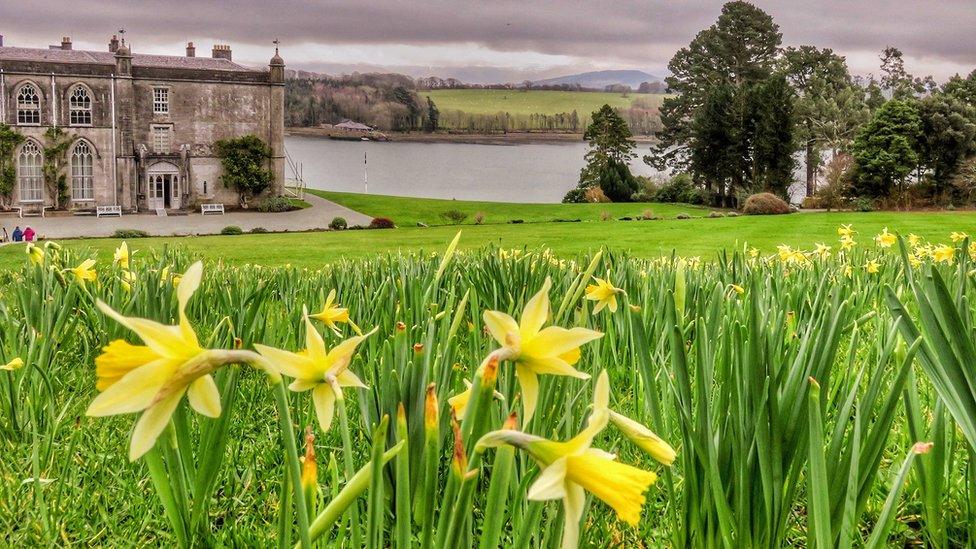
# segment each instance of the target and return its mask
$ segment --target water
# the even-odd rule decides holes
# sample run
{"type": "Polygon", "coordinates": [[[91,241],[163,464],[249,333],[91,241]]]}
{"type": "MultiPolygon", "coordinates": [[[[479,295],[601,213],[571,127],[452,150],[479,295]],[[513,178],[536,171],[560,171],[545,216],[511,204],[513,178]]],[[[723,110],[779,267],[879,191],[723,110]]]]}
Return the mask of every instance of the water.
{"type": "MultiPolygon", "coordinates": [[[[561,201],[566,192],[576,185],[586,149],[585,143],[542,143],[511,145],[353,141],[341,141],[314,137],[290,136],[285,139],[285,145],[294,162],[303,164],[304,179],[310,188],[361,193],[364,189],[364,152],[368,160],[368,192],[374,194],[468,200],[539,203],[553,203],[561,201]]],[[[654,175],[655,170],[637,159],[631,164],[635,175],[654,175]]],[[[639,155],[647,154],[650,145],[642,144],[636,149],[639,155]]]]}

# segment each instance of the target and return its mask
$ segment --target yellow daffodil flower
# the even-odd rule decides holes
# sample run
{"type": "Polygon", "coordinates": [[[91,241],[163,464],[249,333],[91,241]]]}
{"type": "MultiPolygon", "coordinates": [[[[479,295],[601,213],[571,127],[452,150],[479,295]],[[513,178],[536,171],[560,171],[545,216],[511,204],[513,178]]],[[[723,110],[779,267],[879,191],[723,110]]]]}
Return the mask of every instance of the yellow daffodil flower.
{"type": "Polygon", "coordinates": [[[957,243],[961,242],[968,237],[967,233],[955,231],[950,234],[950,238],[953,243],[957,243]]]}
{"type": "Polygon", "coordinates": [[[968,252],[970,256],[970,258],[976,260],[976,241],[973,241],[969,243],[968,252]]]}
{"type": "Polygon", "coordinates": [[[822,259],[826,259],[830,257],[832,248],[822,243],[817,243],[814,251],[813,252],[816,256],[822,259]]]}
{"type": "Polygon", "coordinates": [[[524,424],[528,424],[534,414],[538,399],[538,374],[549,374],[575,377],[581,379],[589,379],[589,374],[577,371],[573,366],[581,357],[580,346],[601,337],[603,333],[580,327],[569,329],[552,326],[543,329],[550,312],[548,292],[552,282],[547,278],[541,290],[527,302],[520,323],[507,314],[497,311],[485,311],[483,316],[485,324],[491,334],[506,352],[505,358],[515,361],[517,374],[523,398],[524,414],[524,424]]]}
{"type": "Polygon", "coordinates": [[[37,246],[32,243],[28,243],[26,248],[26,252],[28,256],[31,263],[38,266],[42,265],[44,261],[45,253],[43,249],[37,246]]]}
{"type": "Polygon", "coordinates": [[[337,324],[342,323],[348,323],[357,333],[361,335],[361,330],[350,319],[348,309],[340,307],[336,301],[336,292],[333,288],[329,293],[325,303],[321,312],[316,314],[310,315],[311,318],[321,321],[335,333],[340,334],[337,324]]]}
{"type": "Polygon", "coordinates": [[[13,371],[18,369],[24,366],[24,361],[18,357],[13,359],[7,363],[0,366],[0,370],[9,371],[13,371]]]}
{"type": "Polygon", "coordinates": [[[745,293],[745,289],[741,286],[736,284],[728,284],[728,296],[737,295],[742,295],[745,293]]]}
{"type": "MultiPolygon", "coordinates": [[[[472,394],[472,386],[471,382],[465,379],[464,382],[466,390],[452,397],[448,398],[448,403],[454,412],[454,414],[458,421],[463,420],[472,394]]],[[[504,395],[497,391],[494,391],[494,397],[499,400],[504,400],[504,395]]]]}
{"type": "Polygon", "coordinates": [[[284,375],[295,378],[288,388],[295,392],[302,392],[311,390],[313,403],[319,424],[323,431],[329,431],[334,414],[336,401],[343,401],[342,387],[367,388],[361,379],[348,369],[357,346],[377,329],[360,336],[356,336],[341,342],[331,350],[327,348],[323,339],[311,322],[306,310],[303,315],[306,328],[306,350],[296,353],[256,344],[255,349],[284,375]]]}
{"type": "Polygon", "coordinates": [[[907,238],[909,245],[913,247],[917,247],[921,241],[921,237],[913,233],[910,233],[907,238]]]}
{"type": "Polygon", "coordinates": [[[562,548],[578,547],[579,527],[587,490],[615,510],[618,519],[632,525],[637,525],[646,498],[644,494],[657,479],[657,474],[618,462],[613,454],[591,447],[594,437],[606,427],[610,419],[608,407],[609,389],[604,390],[600,387],[607,379],[602,375],[594,396],[594,407],[586,428],[575,437],[565,442],[552,441],[541,437],[508,429],[490,432],[480,439],[477,446],[480,450],[505,444],[527,451],[543,470],[528,491],[528,499],[536,501],[562,499],[565,511],[564,530],[562,548]]]}
{"type": "Polygon", "coordinates": [[[617,311],[617,294],[623,292],[623,290],[612,285],[609,281],[609,275],[606,280],[597,277],[593,277],[596,283],[587,286],[585,292],[586,299],[597,302],[592,311],[594,315],[606,308],[612,313],[617,311]]]}
{"type": "Polygon", "coordinates": [[[751,248],[750,248],[748,252],[750,257],[752,258],[756,258],[760,255],[760,251],[757,248],[753,247],[751,248]]]}
{"type": "Polygon", "coordinates": [[[128,243],[124,242],[115,250],[113,258],[115,264],[116,264],[124,270],[128,270],[130,265],[130,256],[127,244],[128,243]]]}
{"type": "Polygon", "coordinates": [[[853,237],[849,235],[843,235],[840,239],[841,250],[849,250],[856,246],[856,243],[853,237]]]}
{"type": "Polygon", "coordinates": [[[852,278],[853,274],[853,267],[850,265],[846,265],[844,269],[844,275],[848,278],[852,278]]]}
{"type": "Polygon", "coordinates": [[[87,259],[76,267],[68,270],[74,275],[77,282],[83,287],[85,286],[86,282],[94,282],[97,278],[97,273],[93,268],[96,262],[92,259],[87,259]]]}
{"type": "Polygon", "coordinates": [[[869,260],[865,266],[866,272],[870,274],[874,274],[879,272],[880,265],[877,261],[873,260],[869,260]]]}
{"type": "Polygon", "coordinates": [[[944,244],[943,244],[933,249],[931,256],[934,261],[942,263],[952,263],[956,251],[954,247],[944,244]]]}
{"type": "Polygon", "coordinates": [[[603,370],[597,380],[594,396],[594,412],[589,421],[596,421],[601,413],[607,413],[611,423],[620,430],[622,434],[654,459],[663,464],[669,466],[673,463],[676,457],[676,452],[670,445],[641,423],[609,409],[610,390],[609,377],[606,370],[603,370]]]}
{"type": "Polygon", "coordinates": [[[130,460],[136,460],[153,447],[185,394],[192,409],[208,417],[218,417],[221,412],[220,394],[210,373],[221,365],[233,361],[229,351],[212,351],[202,349],[185,313],[187,302],[200,284],[202,276],[202,264],[198,261],[188,269],[177,291],[179,323],[175,326],[164,325],[147,319],[123,316],[101,301],[96,302],[101,311],[137,334],[146,345],[133,345],[123,340],[111,341],[96,359],[97,387],[101,392],[88,407],[86,415],[98,417],[137,412],[143,412],[133,431],[129,453],[130,460]]]}
{"type": "Polygon", "coordinates": [[[882,232],[875,236],[875,241],[878,246],[884,248],[888,248],[892,246],[897,241],[897,237],[893,234],[889,232],[887,227],[885,227],[882,232]]]}
{"type": "Polygon", "coordinates": [[[837,231],[837,235],[843,237],[853,237],[855,232],[852,228],[852,224],[845,224],[838,227],[837,231]]]}

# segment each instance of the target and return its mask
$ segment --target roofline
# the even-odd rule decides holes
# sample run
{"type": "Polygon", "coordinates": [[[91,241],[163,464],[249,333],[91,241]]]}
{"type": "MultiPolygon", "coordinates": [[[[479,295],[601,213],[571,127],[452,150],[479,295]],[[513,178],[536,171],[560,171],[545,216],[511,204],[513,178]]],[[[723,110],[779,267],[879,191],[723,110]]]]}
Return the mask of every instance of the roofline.
{"type": "MultiPolygon", "coordinates": [[[[233,66],[233,68],[223,69],[206,69],[182,67],[165,67],[166,69],[183,70],[191,71],[196,70],[216,71],[234,73],[250,73],[267,74],[268,71],[257,68],[250,68],[229,59],[208,57],[190,57],[183,55],[136,53],[129,51],[135,67],[142,68],[164,68],[162,67],[142,66],[138,65],[136,59],[140,57],[160,57],[170,59],[205,59],[219,61],[225,61],[233,66]]],[[[96,66],[114,67],[116,63],[103,62],[93,58],[82,60],[61,61],[46,59],[25,60],[15,59],[6,60],[0,55],[0,62],[17,63],[16,62],[46,64],[70,64],[96,66]]],[[[53,50],[46,48],[11,46],[5,45],[0,47],[0,54],[5,49],[29,50],[38,52],[65,51],[65,50],[53,50]]],[[[67,50],[77,53],[103,55],[115,55],[114,53],[94,50],[67,50]]]]}

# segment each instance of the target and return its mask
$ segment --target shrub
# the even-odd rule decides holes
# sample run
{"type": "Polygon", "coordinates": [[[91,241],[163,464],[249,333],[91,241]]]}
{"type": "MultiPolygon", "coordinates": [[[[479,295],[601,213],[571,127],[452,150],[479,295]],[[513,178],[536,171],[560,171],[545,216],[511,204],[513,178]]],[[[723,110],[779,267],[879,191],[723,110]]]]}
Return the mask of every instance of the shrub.
{"type": "Polygon", "coordinates": [[[708,217],[711,218],[721,218],[726,217],[721,212],[715,211],[711,211],[708,217]]]}
{"type": "Polygon", "coordinates": [[[676,215],[675,219],[682,220],[692,219],[690,215],[686,213],[680,213],[676,215]]]}
{"type": "Polygon", "coordinates": [[[585,194],[588,189],[588,187],[579,186],[569,190],[562,200],[563,203],[582,203],[586,202],[585,194]]]}
{"type": "Polygon", "coordinates": [[[821,206],[821,201],[819,197],[815,196],[808,196],[803,198],[801,205],[803,209],[819,209],[821,206]]]}
{"type": "Polygon", "coordinates": [[[334,217],[330,223],[329,228],[333,230],[342,230],[346,229],[348,225],[346,220],[342,217],[334,217]]]}
{"type": "Polygon", "coordinates": [[[603,210],[600,215],[602,221],[608,221],[611,219],[611,215],[609,211],[603,210]]]}
{"type": "Polygon", "coordinates": [[[377,217],[372,220],[369,226],[370,229],[391,229],[396,227],[393,221],[387,218],[377,217]]]}
{"type": "Polygon", "coordinates": [[[462,211],[456,209],[453,209],[442,212],[440,215],[440,217],[452,224],[457,225],[462,223],[468,218],[468,214],[462,211]]]}
{"type": "Polygon", "coordinates": [[[706,203],[706,197],[705,193],[694,181],[690,174],[684,173],[679,173],[674,176],[668,181],[657,189],[654,200],[658,202],[669,203],[684,203],[700,205],[706,203]]]}
{"type": "Polygon", "coordinates": [[[133,229],[117,229],[113,234],[113,238],[120,239],[130,239],[147,238],[151,235],[145,231],[133,229]]]}
{"type": "Polygon", "coordinates": [[[262,227],[256,227],[248,231],[252,234],[264,234],[269,232],[266,228],[262,227]]]}
{"type": "Polygon", "coordinates": [[[514,219],[509,221],[512,224],[520,224],[524,223],[524,220],[520,219],[514,219]]]}
{"type": "Polygon", "coordinates": [[[851,177],[854,165],[852,156],[845,154],[840,154],[829,162],[826,168],[825,176],[826,184],[818,189],[815,195],[819,206],[828,210],[847,207],[849,202],[846,196],[851,186],[851,177]]]}
{"type": "Polygon", "coordinates": [[[649,209],[646,209],[642,212],[641,217],[642,219],[647,220],[653,219],[654,217],[653,211],[649,209]]]}
{"type": "Polygon", "coordinates": [[[607,203],[611,202],[604,192],[600,187],[592,187],[585,190],[584,195],[584,201],[588,203],[607,203]]]}
{"type": "Polygon", "coordinates": [[[263,200],[255,206],[255,210],[265,213],[276,213],[292,211],[298,209],[292,201],[285,197],[281,196],[275,196],[263,200]]]}
{"type": "Polygon", "coordinates": [[[732,211],[731,211],[726,214],[726,217],[739,217],[740,214],[736,212],[732,211]]]}
{"type": "Polygon", "coordinates": [[[237,226],[226,226],[221,230],[220,235],[238,235],[245,234],[241,227],[237,226]]]}
{"type": "Polygon", "coordinates": [[[751,215],[778,215],[791,213],[791,208],[785,201],[771,193],[758,193],[749,197],[746,201],[742,209],[744,214],[751,215]]]}
{"type": "Polygon", "coordinates": [[[483,212],[477,212],[474,216],[474,220],[475,224],[480,225],[484,223],[486,216],[487,215],[483,212]]]}
{"type": "Polygon", "coordinates": [[[854,200],[853,207],[856,211],[863,212],[870,212],[874,210],[874,204],[872,200],[868,198],[864,197],[859,197],[854,200]]]}

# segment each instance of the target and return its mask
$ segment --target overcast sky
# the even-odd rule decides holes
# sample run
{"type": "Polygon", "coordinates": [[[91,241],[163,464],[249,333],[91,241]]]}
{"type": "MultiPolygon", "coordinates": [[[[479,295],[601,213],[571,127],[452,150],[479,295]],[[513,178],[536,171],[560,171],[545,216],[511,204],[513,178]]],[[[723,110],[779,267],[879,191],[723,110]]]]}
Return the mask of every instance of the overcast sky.
{"type": "MultiPolygon", "coordinates": [[[[90,0],[68,3],[63,0],[32,0],[28,2],[0,1],[0,34],[5,35],[5,45],[41,47],[58,42],[61,35],[73,36],[76,48],[105,50],[108,37],[122,27],[135,52],[181,54],[186,40],[195,41],[199,55],[208,55],[212,43],[231,43],[236,61],[263,66],[273,53],[272,39],[282,40],[281,53],[289,67],[335,73],[381,69],[421,75],[454,76],[470,82],[518,81],[597,69],[638,69],[662,76],[672,55],[717,18],[723,2],[672,0],[548,0],[492,0],[480,2],[461,0],[192,0],[90,0]]],[[[800,1],[756,1],[780,25],[785,44],[810,44],[832,48],[845,56],[856,74],[876,73],[878,53],[889,44],[904,50],[908,69],[919,76],[930,74],[941,80],[956,73],[969,74],[976,66],[976,0],[808,0],[800,1]]]]}

